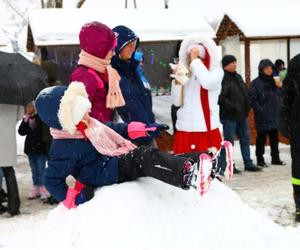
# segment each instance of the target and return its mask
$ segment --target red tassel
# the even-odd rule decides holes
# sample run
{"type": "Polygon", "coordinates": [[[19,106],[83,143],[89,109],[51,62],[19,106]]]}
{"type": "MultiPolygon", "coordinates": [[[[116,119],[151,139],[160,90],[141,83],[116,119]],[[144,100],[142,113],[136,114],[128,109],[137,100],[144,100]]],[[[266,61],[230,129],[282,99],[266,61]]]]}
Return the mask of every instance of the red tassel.
{"type": "Polygon", "coordinates": [[[80,121],[76,126],[77,130],[81,132],[84,137],[85,141],[86,140],[88,139],[85,133],[85,128],[86,130],[87,126],[84,122],[80,121]]]}

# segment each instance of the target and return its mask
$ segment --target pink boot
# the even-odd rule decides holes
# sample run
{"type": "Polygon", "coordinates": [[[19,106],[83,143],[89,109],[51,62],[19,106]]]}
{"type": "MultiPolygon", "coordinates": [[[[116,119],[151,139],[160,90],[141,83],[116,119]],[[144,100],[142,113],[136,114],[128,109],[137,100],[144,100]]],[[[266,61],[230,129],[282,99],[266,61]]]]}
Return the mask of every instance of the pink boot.
{"type": "Polygon", "coordinates": [[[41,196],[40,191],[40,187],[38,186],[33,186],[31,193],[28,198],[30,200],[36,199],[40,197],[41,196]]]}
{"type": "Polygon", "coordinates": [[[45,187],[46,186],[41,186],[39,189],[40,195],[40,199],[44,201],[48,199],[50,196],[50,195],[45,187]]]}

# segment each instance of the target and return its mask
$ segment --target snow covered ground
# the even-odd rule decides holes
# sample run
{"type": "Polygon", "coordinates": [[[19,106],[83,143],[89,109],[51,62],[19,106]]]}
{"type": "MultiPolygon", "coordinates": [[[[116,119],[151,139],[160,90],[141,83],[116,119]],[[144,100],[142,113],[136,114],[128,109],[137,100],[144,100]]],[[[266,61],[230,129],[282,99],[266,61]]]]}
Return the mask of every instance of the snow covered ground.
{"type": "MultiPolygon", "coordinates": [[[[190,249],[295,249],[300,245],[300,228],[288,227],[284,228],[275,223],[264,214],[251,208],[232,190],[219,182],[215,181],[207,194],[202,199],[194,190],[186,191],[172,187],[150,178],[143,178],[137,181],[102,188],[97,191],[94,199],[74,210],[69,211],[61,206],[54,208],[48,215],[49,207],[33,204],[22,210],[23,215],[13,218],[1,218],[0,249],[52,249],[56,248],[69,249],[126,249],[181,249],[186,246],[190,249]]],[[[247,184],[247,180],[255,179],[255,174],[238,177],[241,183],[247,184]]],[[[29,179],[28,171],[26,176],[17,175],[19,179],[29,179]]],[[[277,196],[262,194],[268,200],[277,196]]],[[[251,195],[259,196],[262,190],[251,195]]],[[[247,197],[255,198],[247,194],[243,199],[247,197]]],[[[248,188],[254,188],[252,183],[248,188]]],[[[22,196],[24,201],[24,192],[22,196]]]]}
{"type": "MultiPolygon", "coordinates": [[[[28,201],[26,198],[31,186],[31,178],[27,160],[24,155],[19,155],[16,171],[22,200],[21,215],[10,219],[6,213],[0,217],[0,249],[96,249],[156,249],[199,249],[297,249],[300,244],[300,225],[294,225],[293,218],[294,208],[291,194],[290,175],[290,161],[288,146],[280,145],[281,158],[287,162],[288,166],[271,166],[260,173],[249,173],[245,172],[241,175],[236,175],[231,182],[220,183],[215,181],[207,194],[202,198],[192,190],[184,191],[170,186],[150,178],[143,178],[137,181],[102,188],[97,191],[94,199],[72,211],[67,210],[61,206],[54,207],[42,204],[38,201],[28,201]]],[[[242,160],[237,143],[235,150],[235,157],[238,168],[243,169],[242,160]]],[[[266,160],[269,161],[269,151],[267,147],[266,160]]],[[[18,138],[20,147],[22,141],[18,138]]],[[[251,147],[252,154],[255,147],[251,147]]]]}

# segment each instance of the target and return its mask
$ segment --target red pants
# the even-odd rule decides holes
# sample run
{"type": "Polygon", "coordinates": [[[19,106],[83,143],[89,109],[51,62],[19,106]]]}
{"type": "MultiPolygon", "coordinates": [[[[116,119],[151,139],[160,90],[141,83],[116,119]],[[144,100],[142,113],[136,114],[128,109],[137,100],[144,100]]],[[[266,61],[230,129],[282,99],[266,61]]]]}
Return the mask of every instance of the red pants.
{"type": "Polygon", "coordinates": [[[179,154],[186,153],[203,151],[207,151],[209,147],[214,147],[218,149],[220,148],[222,140],[222,137],[220,132],[218,128],[209,132],[191,132],[177,131],[175,135],[175,139],[173,147],[174,154],[179,154]]]}

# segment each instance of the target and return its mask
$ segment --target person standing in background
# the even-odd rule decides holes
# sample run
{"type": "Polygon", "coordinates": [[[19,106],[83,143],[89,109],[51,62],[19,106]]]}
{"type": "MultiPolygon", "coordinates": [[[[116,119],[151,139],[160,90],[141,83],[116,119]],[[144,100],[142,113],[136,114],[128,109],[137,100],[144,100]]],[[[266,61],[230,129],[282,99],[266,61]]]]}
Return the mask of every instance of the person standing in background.
{"type": "Polygon", "coordinates": [[[285,67],[285,64],[283,60],[279,59],[278,58],[275,62],[275,68],[276,72],[280,78],[281,81],[283,81],[286,75],[287,71],[285,67]]]}
{"type": "Polygon", "coordinates": [[[280,159],[279,155],[278,142],[279,109],[280,107],[280,86],[277,87],[276,83],[273,76],[273,70],[274,66],[272,62],[268,59],[264,59],[260,61],[258,68],[259,72],[259,76],[251,82],[251,86],[249,91],[250,103],[254,110],[255,121],[255,125],[257,132],[256,145],[256,149],[257,165],[261,167],[267,167],[264,157],[265,150],[265,146],[267,135],[269,136],[271,151],[271,165],[285,165],[280,159]]]}
{"type": "Polygon", "coordinates": [[[135,60],[140,63],[137,66],[137,71],[142,81],[145,88],[150,90],[151,92],[151,87],[149,81],[146,79],[143,68],[144,64],[144,56],[143,52],[139,51],[135,51],[134,56],[134,60],[135,60]]]}
{"type": "Polygon", "coordinates": [[[2,167],[3,173],[5,178],[7,189],[7,202],[8,200],[7,212],[12,216],[16,215],[20,213],[20,201],[18,187],[14,169],[17,163],[16,127],[17,122],[19,117],[19,110],[17,105],[0,104],[0,150],[0,167],[2,167]]]}
{"type": "Polygon", "coordinates": [[[290,139],[291,146],[292,168],[292,181],[293,191],[295,206],[296,210],[295,221],[300,222],[300,143],[299,145],[300,139],[300,79],[300,54],[296,55],[289,63],[286,77],[283,83],[282,99],[282,103],[280,113],[280,131],[282,135],[290,139]]]}
{"type": "Polygon", "coordinates": [[[44,186],[44,176],[46,165],[47,156],[46,145],[42,140],[43,123],[39,117],[36,112],[35,107],[33,101],[25,106],[25,114],[21,123],[19,127],[18,131],[21,136],[26,136],[24,150],[25,153],[28,157],[29,163],[31,170],[33,183],[33,187],[30,195],[27,199],[35,199],[39,198],[43,201],[47,201],[49,194],[44,186]]]}
{"type": "MultiPolygon", "coordinates": [[[[225,55],[222,60],[222,64],[224,71],[224,77],[222,83],[222,89],[221,93],[219,97],[220,115],[221,121],[223,125],[223,130],[224,140],[230,141],[233,145],[234,143],[235,135],[237,135],[240,143],[240,147],[243,159],[245,171],[261,171],[262,169],[254,165],[252,160],[250,156],[250,134],[248,122],[248,117],[250,106],[247,88],[240,74],[236,73],[237,63],[236,58],[232,55],[225,55]]],[[[240,170],[234,167],[234,173],[240,173],[240,170]]]]}

